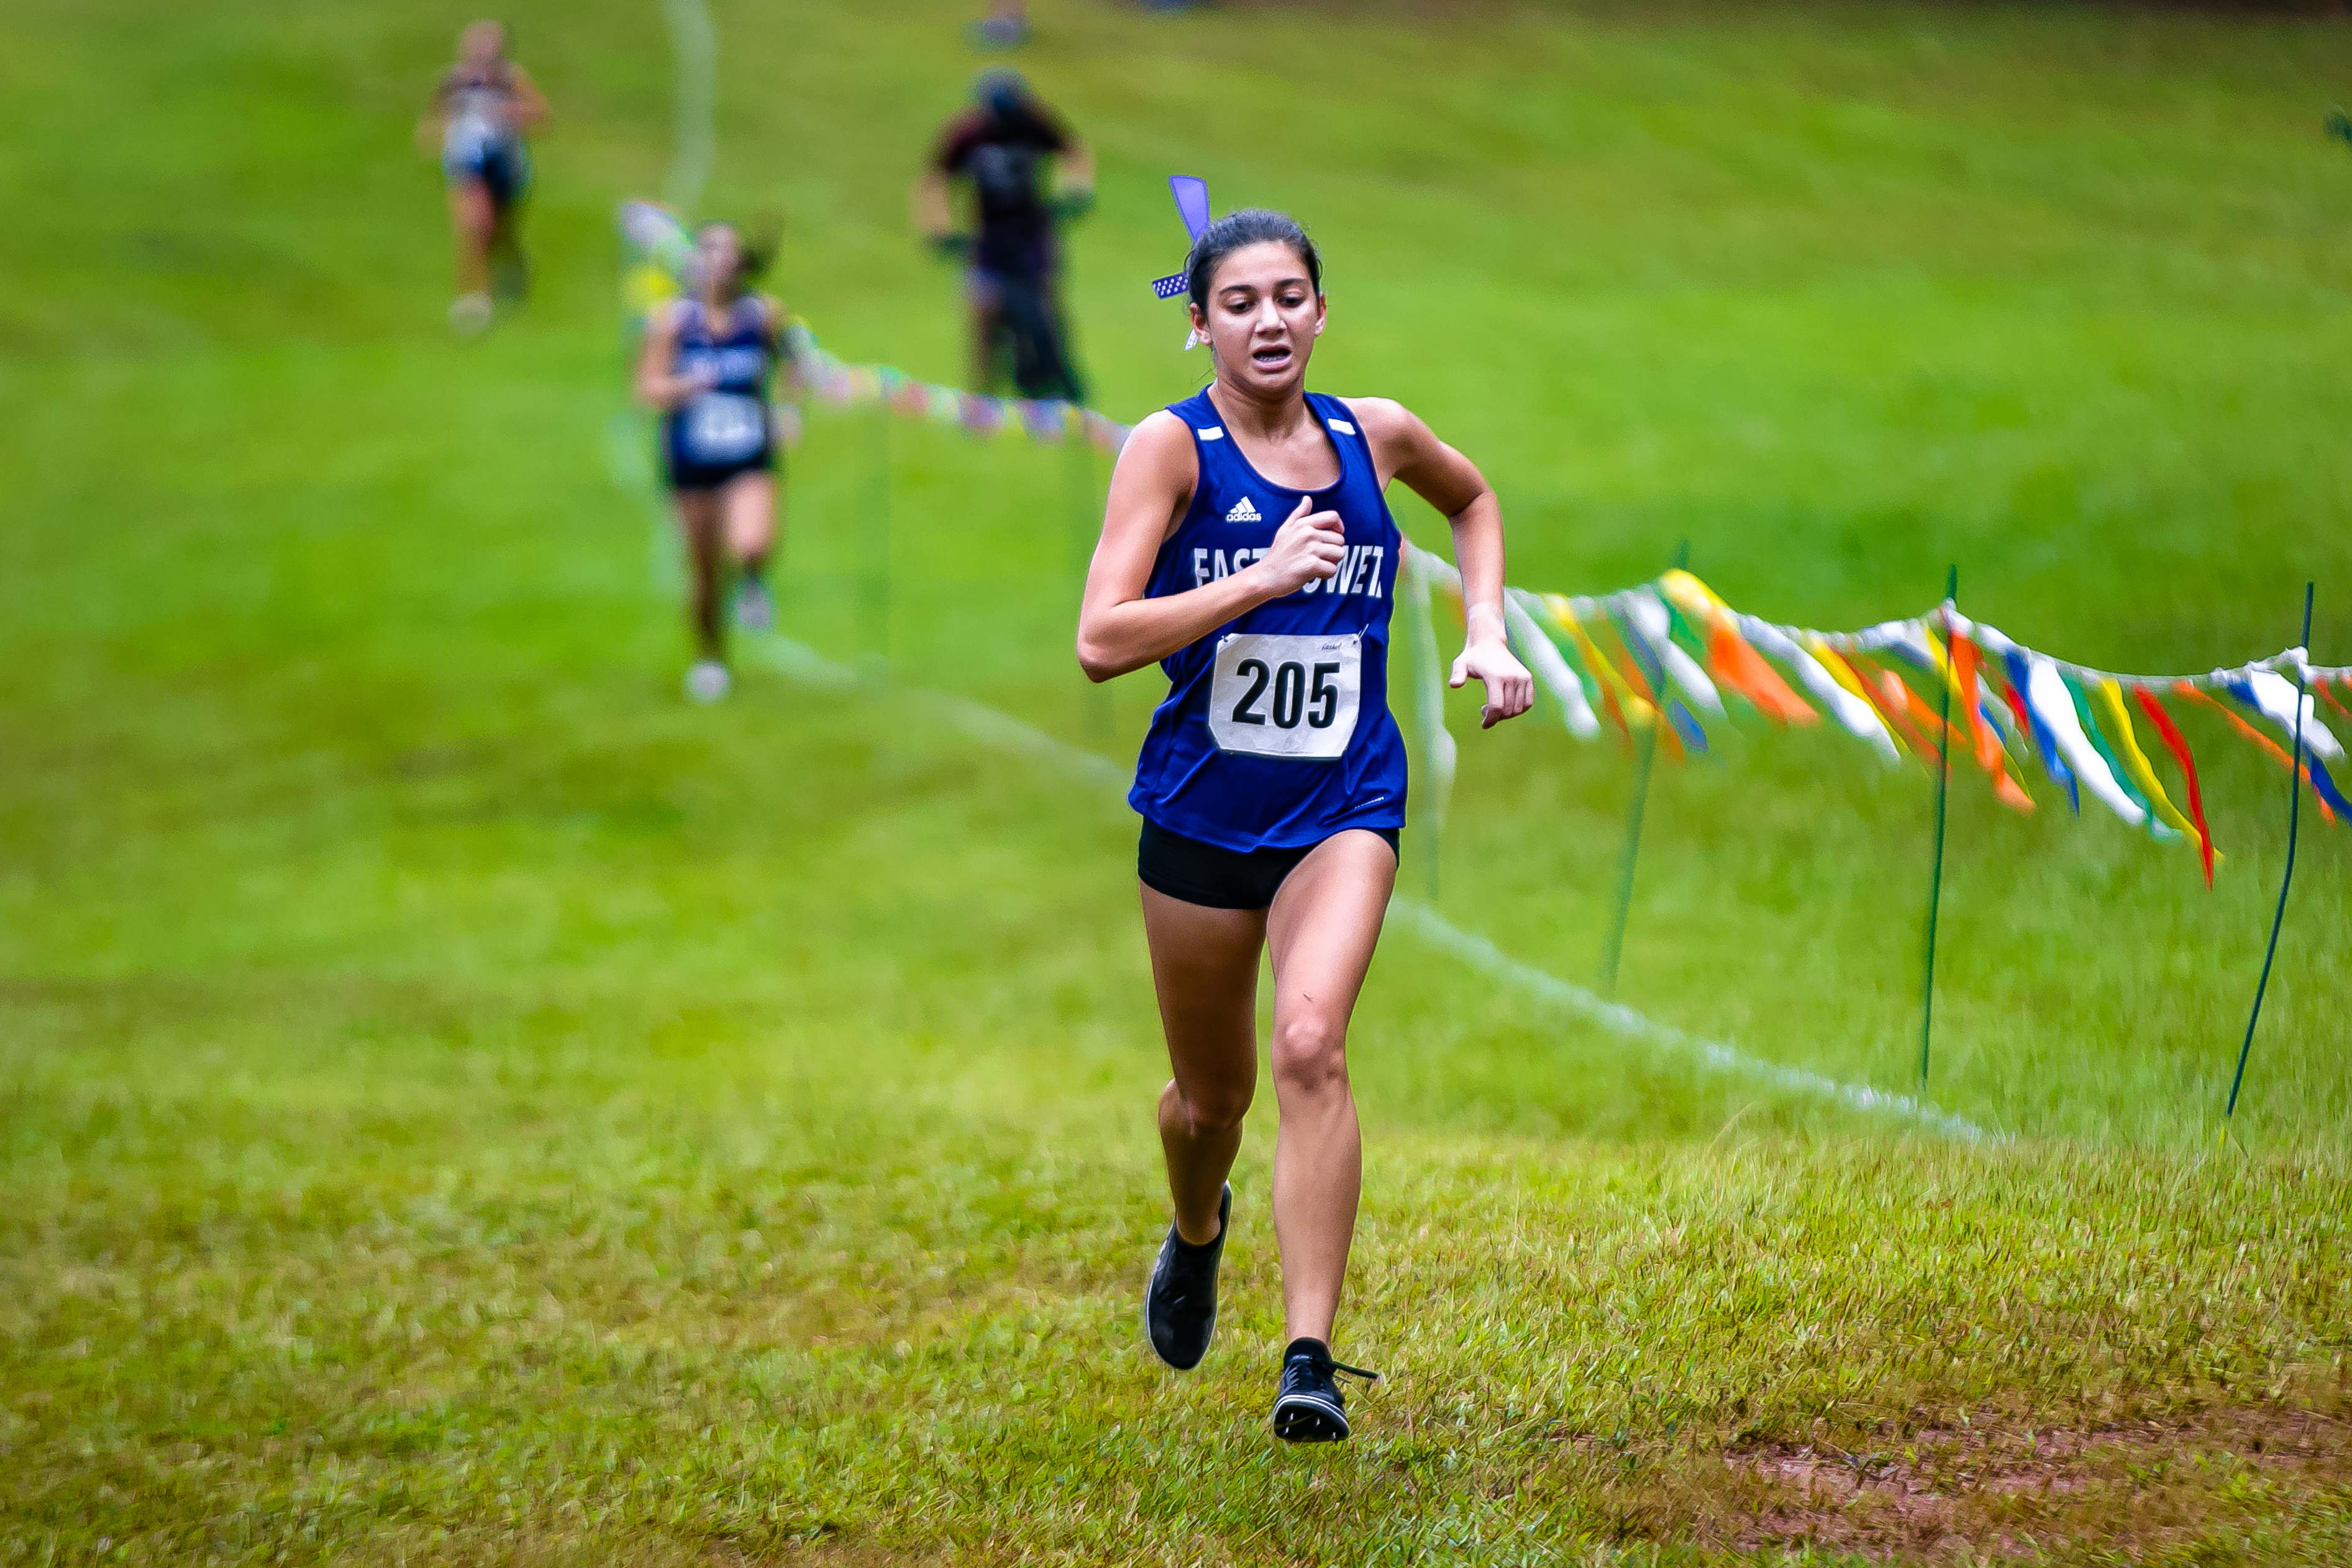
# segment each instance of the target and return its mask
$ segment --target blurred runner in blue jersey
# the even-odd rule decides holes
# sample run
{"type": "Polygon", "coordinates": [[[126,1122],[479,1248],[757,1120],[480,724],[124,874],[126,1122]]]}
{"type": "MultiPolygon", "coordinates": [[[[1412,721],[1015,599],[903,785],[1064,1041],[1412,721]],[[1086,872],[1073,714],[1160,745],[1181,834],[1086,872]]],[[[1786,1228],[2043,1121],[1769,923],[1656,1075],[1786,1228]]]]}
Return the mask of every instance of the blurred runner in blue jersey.
{"type": "Polygon", "coordinates": [[[748,249],[731,224],[711,222],[698,231],[692,293],[663,307],[649,321],[635,377],[637,395],[662,414],[661,456],[690,557],[698,657],[686,679],[689,698],[714,702],[730,689],[720,604],[730,567],[740,574],[734,618],[745,630],[768,630],[774,612],[763,574],[776,536],[777,445],[770,405],[770,384],[783,351],[785,317],[778,301],[752,289],[766,257],[748,249]]]}

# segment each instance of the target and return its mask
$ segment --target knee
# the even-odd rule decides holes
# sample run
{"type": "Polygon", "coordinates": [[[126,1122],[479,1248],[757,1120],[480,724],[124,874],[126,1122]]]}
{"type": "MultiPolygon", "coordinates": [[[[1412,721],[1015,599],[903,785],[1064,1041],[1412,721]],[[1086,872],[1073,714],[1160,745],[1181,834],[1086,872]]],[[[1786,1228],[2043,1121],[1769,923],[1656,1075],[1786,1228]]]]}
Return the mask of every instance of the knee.
{"type": "Polygon", "coordinates": [[[1189,1126],[1196,1135],[1213,1135],[1231,1131],[1241,1124],[1253,1102],[1255,1085],[1247,1081],[1225,1085],[1196,1086],[1191,1094],[1179,1090],[1179,1103],[1189,1126]]]}
{"type": "Polygon", "coordinates": [[[1347,1080],[1345,1021],[1316,1015],[1285,1020],[1276,1030],[1271,1050],[1271,1066],[1277,1087],[1286,1094],[1298,1093],[1316,1095],[1344,1088],[1347,1080]]]}

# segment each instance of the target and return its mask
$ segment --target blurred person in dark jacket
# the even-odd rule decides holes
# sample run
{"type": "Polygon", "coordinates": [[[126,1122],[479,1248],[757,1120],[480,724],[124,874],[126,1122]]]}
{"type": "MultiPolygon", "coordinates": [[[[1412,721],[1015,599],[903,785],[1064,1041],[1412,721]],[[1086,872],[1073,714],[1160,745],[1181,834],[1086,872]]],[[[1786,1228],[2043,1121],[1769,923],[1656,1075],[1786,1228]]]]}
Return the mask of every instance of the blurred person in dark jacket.
{"type": "Polygon", "coordinates": [[[983,73],[975,84],[973,103],[945,127],[914,193],[915,222],[935,249],[965,261],[975,390],[995,392],[1008,380],[1023,396],[1084,401],[1083,385],[1071,354],[1060,299],[1059,225],[1091,209],[1095,169],[1089,149],[1013,72],[999,69],[983,73]],[[952,199],[959,182],[969,189],[972,230],[958,230],[952,199]]]}

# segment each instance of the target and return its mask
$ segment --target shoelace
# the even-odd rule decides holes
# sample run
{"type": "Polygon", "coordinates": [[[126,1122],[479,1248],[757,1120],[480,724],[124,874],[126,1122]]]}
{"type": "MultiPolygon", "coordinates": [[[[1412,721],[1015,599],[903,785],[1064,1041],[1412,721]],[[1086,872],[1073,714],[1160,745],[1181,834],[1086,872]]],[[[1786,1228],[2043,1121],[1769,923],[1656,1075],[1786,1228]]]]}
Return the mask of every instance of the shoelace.
{"type": "Polygon", "coordinates": [[[1327,1355],[1319,1357],[1303,1353],[1290,1358],[1294,1362],[1303,1362],[1326,1373],[1345,1373],[1360,1379],[1368,1384],[1380,1380],[1381,1373],[1339,1363],[1327,1355]]]}

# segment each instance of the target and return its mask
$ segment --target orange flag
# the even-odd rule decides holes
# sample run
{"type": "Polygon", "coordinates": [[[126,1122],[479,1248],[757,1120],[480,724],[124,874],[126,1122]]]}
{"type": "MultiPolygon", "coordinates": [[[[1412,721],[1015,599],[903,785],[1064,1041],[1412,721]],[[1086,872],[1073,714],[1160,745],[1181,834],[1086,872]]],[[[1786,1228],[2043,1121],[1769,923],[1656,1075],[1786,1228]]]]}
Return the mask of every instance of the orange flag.
{"type": "Polygon", "coordinates": [[[1707,641],[1708,662],[1716,678],[1738,690],[1768,717],[1783,723],[1803,725],[1817,723],[1820,716],[1790,688],[1774,668],[1720,616],[1710,625],[1707,641]]]}
{"type": "Polygon", "coordinates": [[[1951,674],[1956,678],[1957,693],[1966,710],[1977,760],[1991,779],[1996,798],[2012,809],[2027,814],[2035,810],[2035,802],[2009,770],[2006,751],[1998,733],[1979,709],[1973,696],[1979,689],[1979,654],[1971,638],[1956,631],[1949,637],[1951,674]]]}
{"type": "Polygon", "coordinates": [[[1963,706],[1979,763],[1990,773],[2000,773],[2006,752],[2000,739],[1977,706],[1976,694],[1979,689],[1979,655],[1971,638],[1957,631],[1948,637],[1952,669],[1956,679],[1955,695],[1963,706]]]}

